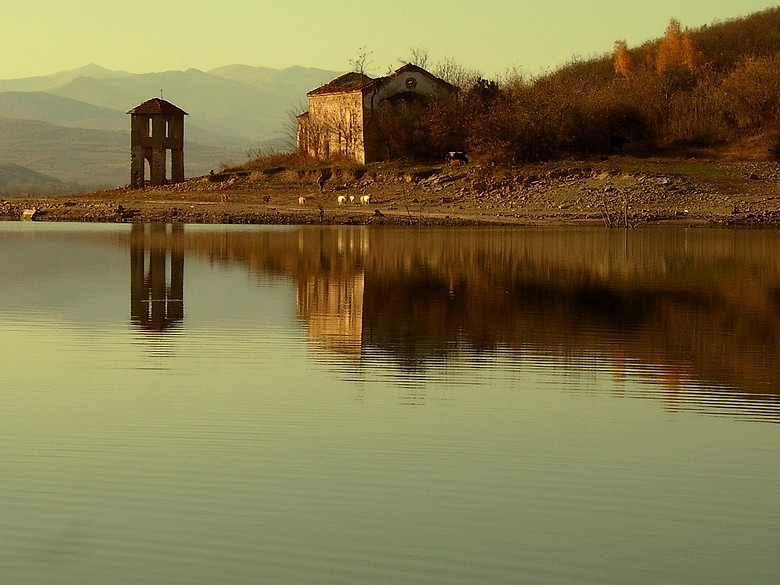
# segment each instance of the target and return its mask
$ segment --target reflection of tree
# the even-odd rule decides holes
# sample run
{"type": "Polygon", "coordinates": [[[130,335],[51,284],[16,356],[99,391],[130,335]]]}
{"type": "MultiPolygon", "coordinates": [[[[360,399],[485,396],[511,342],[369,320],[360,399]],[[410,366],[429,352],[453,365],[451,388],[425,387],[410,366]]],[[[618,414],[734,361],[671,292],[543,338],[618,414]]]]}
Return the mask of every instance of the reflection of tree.
{"type": "Polygon", "coordinates": [[[411,371],[423,368],[426,361],[439,357],[443,357],[457,348],[464,315],[461,297],[450,297],[448,285],[435,274],[414,270],[412,274],[400,273],[389,275],[373,275],[366,279],[364,306],[364,339],[366,344],[379,348],[396,357],[404,368],[411,371]]]}
{"type": "Polygon", "coordinates": [[[497,349],[565,360],[593,356],[618,368],[625,364],[658,372],[684,372],[685,384],[705,382],[765,395],[777,394],[780,380],[780,258],[772,253],[780,242],[780,232],[651,231],[619,232],[612,230],[436,230],[340,228],[261,229],[254,231],[189,232],[181,239],[188,252],[216,261],[247,266],[249,272],[281,274],[297,282],[299,315],[309,328],[310,337],[331,349],[355,355],[368,346],[414,373],[462,351],[475,355],[497,349]]]}
{"type": "Polygon", "coordinates": [[[776,392],[780,381],[780,329],[777,306],[761,316],[740,309],[714,291],[641,288],[613,288],[605,284],[515,281],[496,278],[462,280],[451,288],[442,276],[396,275],[379,280],[367,277],[364,322],[364,342],[384,349],[405,364],[418,364],[453,351],[481,352],[502,348],[564,358],[599,355],[601,359],[619,364],[629,356],[632,362],[667,370],[684,369],[701,382],[724,384],[760,393],[776,392]]]}
{"type": "Polygon", "coordinates": [[[161,225],[152,225],[147,229],[144,225],[134,224],[131,229],[130,244],[131,284],[131,321],[146,330],[165,331],[182,320],[184,316],[184,302],[183,298],[184,250],[182,244],[183,228],[181,224],[169,226],[161,225]]]}

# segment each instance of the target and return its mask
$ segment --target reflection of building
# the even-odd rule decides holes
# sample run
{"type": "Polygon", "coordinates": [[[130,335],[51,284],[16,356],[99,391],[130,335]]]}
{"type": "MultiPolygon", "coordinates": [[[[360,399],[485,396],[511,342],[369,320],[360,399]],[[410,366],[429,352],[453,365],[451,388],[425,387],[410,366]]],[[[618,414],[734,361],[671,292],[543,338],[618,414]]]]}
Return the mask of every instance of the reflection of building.
{"type": "Polygon", "coordinates": [[[729,234],[725,251],[716,245],[724,235],[711,232],[614,233],[610,230],[579,230],[435,229],[418,230],[348,226],[204,230],[184,234],[181,227],[135,227],[131,237],[131,311],[134,325],[153,331],[166,331],[183,318],[183,253],[204,261],[246,266],[249,274],[283,276],[297,283],[297,312],[312,345],[346,358],[382,355],[410,372],[419,372],[462,352],[465,357],[506,351],[523,359],[541,356],[539,363],[580,362],[596,371],[613,372],[615,390],[628,397],[640,381],[664,390],[669,409],[740,412],[779,420],[780,356],[780,235],[771,231],[729,234]]]}
{"type": "Polygon", "coordinates": [[[175,105],[158,98],[153,98],[128,111],[131,116],[131,176],[130,185],[134,188],[143,188],[147,182],[152,185],[164,185],[169,181],[175,183],[184,181],[184,117],[186,113],[175,105]],[[170,173],[167,172],[170,159],[170,173]]]}
{"type": "Polygon", "coordinates": [[[363,273],[342,276],[332,275],[321,275],[299,280],[297,302],[299,317],[306,319],[310,338],[315,339],[329,349],[350,354],[360,354],[362,341],[364,281],[363,273]]]}
{"type": "Polygon", "coordinates": [[[310,339],[330,350],[349,355],[360,355],[363,341],[363,323],[365,280],[362,264],[368,249],[368,230],[361,228],[339,228],[318,232],[308,230],[299,232],[297,247],[297,254],[317,262],[304,269],[299,271],[297,279],[297,305],[298,317],[306,322],[310,339]],[[306,234],[317,236],[308,240],[306,234]]]}
{"type": "Polygon", "coordinates": [[[145,330],[164,331],[183,319],[184,315],[184,302],[183,298],[184,282],[184,253],[182,240],[184,232],[183,225],[177,224],[170,226],[133,224],[131,233],[130,252],[131,276],[131,320],[145,330]]]}

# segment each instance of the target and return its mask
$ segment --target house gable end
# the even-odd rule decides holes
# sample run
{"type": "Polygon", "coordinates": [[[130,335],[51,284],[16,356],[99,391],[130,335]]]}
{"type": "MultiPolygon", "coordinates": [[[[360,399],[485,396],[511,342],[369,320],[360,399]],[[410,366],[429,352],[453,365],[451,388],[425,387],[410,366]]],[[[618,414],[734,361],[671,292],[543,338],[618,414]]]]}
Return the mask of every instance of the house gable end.
{"type": "Polygon", "coordinates": [[[406,94],[424,97],[431,95],[452,94],[455,90],[454,86],[432,74],[420,67],[412,64],[406,64],[395,71],[389,76],[374,80],[370,87],[371,91],[366,92],[364,106],[369,109],[376,107],[381,101],[406,94]]]}

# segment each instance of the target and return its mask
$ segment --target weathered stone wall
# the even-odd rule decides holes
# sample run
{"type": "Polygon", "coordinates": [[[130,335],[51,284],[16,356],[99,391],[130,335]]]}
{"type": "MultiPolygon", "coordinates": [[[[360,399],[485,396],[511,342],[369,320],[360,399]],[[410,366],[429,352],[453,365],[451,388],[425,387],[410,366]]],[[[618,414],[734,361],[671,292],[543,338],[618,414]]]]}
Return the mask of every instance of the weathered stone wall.
{"type": "Polygon", "coordinates": [[[311,95],[309,99],[308,134],[309,154],[325,159],[338,158],[352,159],[365,164],[364,140],[363,135],[364,115],[362,105],[362,92],[311,95]]]}
{"type": "Polygon", "coordinates": [[[131,187],[142,187],[146,184],[145,169],[145,162],[149,163],[149,175],[148,180],[151,185],[163,185],[167,183],[169,178],[171,182],[180,182],[184,180],[184,116],[167,116],[160,114],[132,114],[131,119],[131,172],[130,183],[131,187]],[[171,151],[171,178],[166,177],[168,149],[171,151]]]}
{"type": "Polygon", "coordinates": [[[333,91],[327,86],[309,94],[309,113],[299,117],[298,148],[317,158],[328,159],[340,158],[353,160],[364,164],[389,158],[389,148],[379,120],[379,112],[383,103],[390,104],[394,99],[426,103],[429,96],[452,92],[452,87],[442,80],[415,66],[405,65],[390,76],[372,80],[366,78],[357,86],[353,85],[349,90],[333,91]]]}

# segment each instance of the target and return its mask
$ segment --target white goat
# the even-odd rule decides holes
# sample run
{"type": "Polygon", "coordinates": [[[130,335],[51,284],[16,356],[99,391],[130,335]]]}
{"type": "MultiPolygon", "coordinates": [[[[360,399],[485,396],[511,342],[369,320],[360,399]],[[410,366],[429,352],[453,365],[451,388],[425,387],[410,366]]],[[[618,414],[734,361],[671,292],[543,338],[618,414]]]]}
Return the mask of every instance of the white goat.
{"type": "Polygon", "coordinates": [[[340,206],[345,205],[347,201],[347,197],[343,195],[339,195],[337,198],[338,205],[340,206]]]}
{"type": "Polygon", "coordinates": [[[298,200],[298,202],[300,206],[304,206],[306,203],[306,197],[302,196],[300,196],[298,200]]]}
{"type": "Polygon", "coordinates": [[[361,195],[360,200],[361,204],[368,205],[366,204],[370,204],[371,200],[371,196],[369,195],[361,195]]]}

